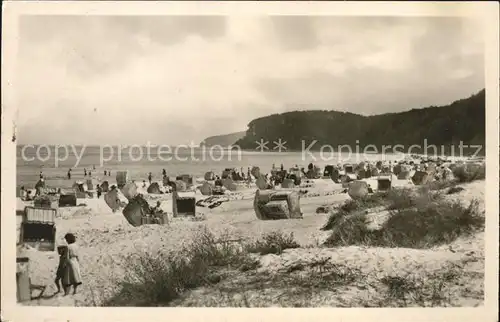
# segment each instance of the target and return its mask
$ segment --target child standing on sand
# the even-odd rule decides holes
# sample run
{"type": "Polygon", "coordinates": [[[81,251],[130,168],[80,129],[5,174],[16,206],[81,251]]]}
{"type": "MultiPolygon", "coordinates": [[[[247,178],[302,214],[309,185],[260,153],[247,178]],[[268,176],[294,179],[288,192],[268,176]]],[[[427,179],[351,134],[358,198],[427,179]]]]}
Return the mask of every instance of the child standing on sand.
{"type": "Polygon", "coordinates": [[[69,233],[63,236],[68,244],[67,249],[67,264],[65,267],[62,281],[64,287],[65,295],[67,295],[71,286],[73,286],[73,294],[76,294],[78,286],[82,284],[79,259],[78,248],[75,243],[76,242],[76,238],[73,234],[69,233]]]}
{"type": "Polygon", "coordinates": [[[60,281],[63,279],[66,267],[68,260],[68,251],[67,246],[60,246],[56,249],[58,250],[59,258],[59,262],[58,267],[56,273],[55,283],[57,288],[57,292],[55,293],[59,293],[61,290],[60,281]]]}

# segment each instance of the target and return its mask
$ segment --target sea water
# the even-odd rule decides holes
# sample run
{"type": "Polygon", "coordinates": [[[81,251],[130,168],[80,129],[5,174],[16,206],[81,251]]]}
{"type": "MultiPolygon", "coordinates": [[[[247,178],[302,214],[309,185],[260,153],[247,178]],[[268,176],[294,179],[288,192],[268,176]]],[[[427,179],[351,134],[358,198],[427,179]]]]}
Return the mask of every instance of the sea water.
{"type": "Polygon", "coordinates": [[[340,153],[334,152],[324,153],[308,151],[304,152],[246,151],[213,150],[199,148],[191,149],[174,149],[169,153],[146,152],[146,147],[141,152],[138,148],[131,150],[123,149],[118,154],[118,148],[112,149],[103,149],[95,146],[77,147],[74,154],[70,147],[67,157],[61,148],[57,158],[54,146],[37,150],[37,146],[27,148],[23,151],[21,146],[17,146],[16,178],[18,187],[23,185],[27,188],[32,188],[38,180],[41,171],[50,186],[70,187],[77,180],[84,180],[84,169],[91,172],[93,178],[115,182],[117,171],[129,170],[130,179],[140,182],[147,179],[150,171],[154,181],[162,181],[162,169],[166,170],[168,176],[173,177],[183,174],[189,174],[195,177],[203,177],[207,171],[212,171],[219,176],[225,168],[235,168],[239,171],[242,169],[246,175],[248,167],[258,166],[263,173],[268,173],[274,165],[279,168],[283,164],[284,168],[288,169],[297,165],[306,168],[309,163],[322,167],[331,164],[355,163],[368,160],[374,162],[380,160],[400,160],[405,157],[400,154],[372,154],[340,153]],[[71,181],[67,179],[67,172],[71,167],[72,171],[71,181]],[[111,171],[111,176],[104,177],[104,170],[111,171]]]}

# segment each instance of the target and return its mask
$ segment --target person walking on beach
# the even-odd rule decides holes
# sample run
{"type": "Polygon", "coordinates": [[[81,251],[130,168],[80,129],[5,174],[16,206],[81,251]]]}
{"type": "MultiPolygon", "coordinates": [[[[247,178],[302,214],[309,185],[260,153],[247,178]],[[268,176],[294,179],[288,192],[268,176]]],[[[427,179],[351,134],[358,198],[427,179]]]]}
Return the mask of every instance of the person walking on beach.
{"type": "Polygon", "coordinates": [[[43,179],[43,173],[44,172],[40,171],[39,178],[42,179],[43,179]]]}
{"type": "Polygon", "coordinates": [[[152,174],[150,171],[148,177],[149,184],[151,184],[152,180],[152,174]]]}
{"type": "Polygon", "coordinates": [[[68,249],[67,260],[67,264],[64,271],[62,282],[66,296],[67,295],[71,286],[73,286],[73,294],[76,294],[78,286],[82,284],[79,259],[78,248],[76,244],[76,237],[71,233],[67,233],[64,238],[68,244],[67,249],[68,249]]]}
{"type": "Polygon", "coordinates": [[[87,175],[87,171],[85,167],[84,169],[84,177],[88,176],[87,175]]]}
{"type": "Polygon", "coordinates": [[[97,198],[99,199],[102,193],[102,190],[99,184],[97,184],[96,189],[97,194],[97,198]]]}
{"type": "Polygon", "coordinates": [[[107,174],[107,171],[105,169],[104,171],[104,176],[108,175],[107,174]]]}
{"type": "Polygon", "coordinates": [[[162,171],[162,176],[165,177],[167,176],[166,170],[164,168],[162,171]]]}
{"type": "Polygon", "coordinates": [[[71,169],[69,169],[67,175],[69,181],[71,178],[71,169]]]}

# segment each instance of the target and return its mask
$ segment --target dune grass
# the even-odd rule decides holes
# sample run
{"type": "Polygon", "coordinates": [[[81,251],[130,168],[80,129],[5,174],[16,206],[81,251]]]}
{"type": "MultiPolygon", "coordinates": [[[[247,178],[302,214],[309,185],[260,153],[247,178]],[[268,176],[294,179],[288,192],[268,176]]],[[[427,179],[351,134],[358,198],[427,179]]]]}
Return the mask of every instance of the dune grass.
{"type": "Polygon", "coordinates": [[[410,272],[386,275],[380,278],[379,281],[382,287],[377,295],[376,301],[371,305],[381,307],[404,307],[413,306],[426,307],[447,306],[452,302],[451,295],[452,286],[458,282],[462,274],[458,268],[452,265],[448,265],[435,272],[428,272],[424,274],[418,274],[410,272]]]}
{"type": "Polygon", "coordinates": [[[261,263],[251,256],[250,253],[269,254],[279,254],[285,249],[301,247],[294,240],[292,235],[285,235],[280,232],[275,232],[263,236],[262,240],[246,244],[240,241],[231,240],[227,234],[218,238],[206,229],[202,229],[188,246],[176,252],[151,254],[143,253],[128,258],[126,265],[128,272],[124,280],[120,282],[118,293],[104,303],[104,306],[168,306],[173,300],[177,299],[187,290],[218,284],[229,272],[244,272],[258,268],[261,263]]]}
{"type": "Polygon", "coordinates": [[[356,245],[386,247],[428,248],[450,242],[463,235],[469,234],[484,227],[484,218],[478,208],[478,203],[475,199],[467,207],[458,201],[446,201],[441,194],[424,187],[415,192],[408,189],[393,189],[388,193],[378,195],[379,199],[377,203],[370,200],[370,204],[385,205],[389,212],[388,220],[377,230],[368,229],[368,218],[363,206],[367,204],[362,201],[349,201],[342,207],[332,212],[322,230],[330,230],[331,234],[323,245],[330,247],[356,245]]]}
{"type": "Polygon", "coordinates": [[[288,249],[299,248],[300,246],[294,239],[293,232],[287,235],[280,232],[271,232],[273,233],[266,234],[262,236],[262,239],[246,245],[245,248],[249,253],[257,253],[261,255],[272,254],[282,254],[283,250],[288,249]]]}
{"type": "Polygon", "coordinates": [[[460,166],[453,169],[452,171],[456,182],[461,183],[466,183],[471,182],[477,180],[484,180],[486,177],[486,167],[485,163],[480,165],[476,165],[460,166]]]}
{"type": "Polygon", "coordinates": [[[212,233],[205,229],[200,232],[187,247],[173,253],[158,253],[154,254],[144,253],[129,257],[125,265],[127,267],[128,273],[120,284],[120,289],[117,295],[107,301],[104,306],[161,306],[166,305],[186,291],[204,285],[216,284],[222,277],[220,268],[231,269],[237,269],[248,263],[249,258],[242,248],[240,244],[231,242],[227,236],[217,239],[212,233]]]}

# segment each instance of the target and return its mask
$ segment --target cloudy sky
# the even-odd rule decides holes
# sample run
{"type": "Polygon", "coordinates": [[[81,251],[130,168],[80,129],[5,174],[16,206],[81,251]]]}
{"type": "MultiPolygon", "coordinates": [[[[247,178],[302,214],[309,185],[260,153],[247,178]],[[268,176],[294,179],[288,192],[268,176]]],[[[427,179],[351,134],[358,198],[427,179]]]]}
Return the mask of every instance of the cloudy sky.
{"type": "Polygon", "coordinates": [[[476,22],[457,18],[422,18],[274,16],[245,17],[191,16],[124,17],[119,16],[24,16],[20,18],[16,89],[18,108],[18,137],[20,143],[81,144],[143,144],[147,142],[169,144],[187,144],[191,141],[198,143],[208,136],[244,130],[252,119],[274,113],[305,109],[332,109],[368,115],[400,111],[432,105],[444,105],[458,99],[467,97],[484,87],[482,31],[476,22]]]}

